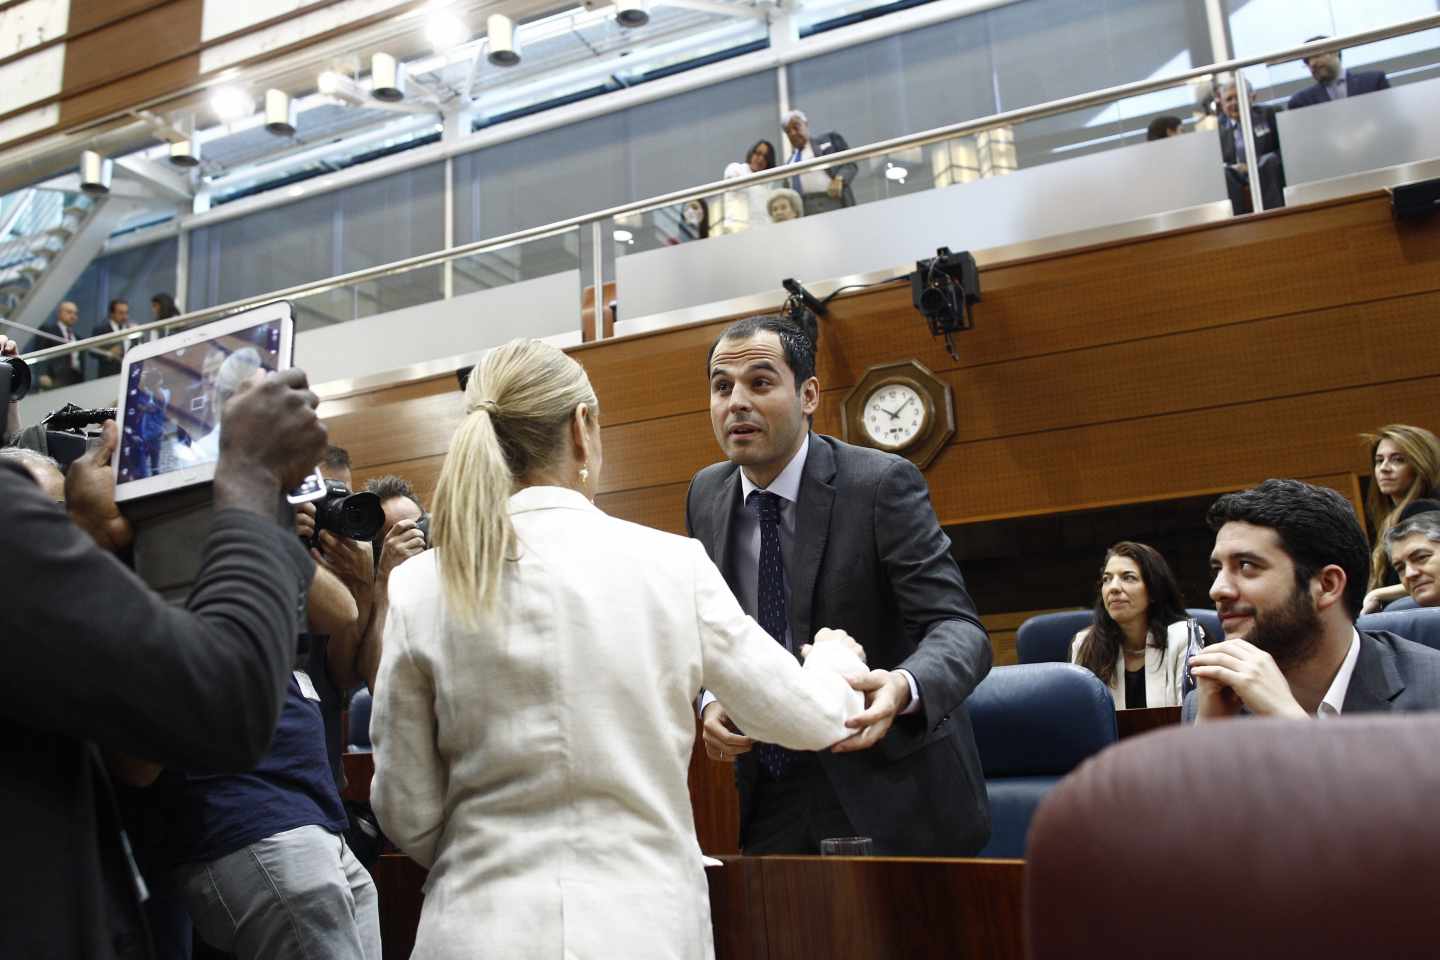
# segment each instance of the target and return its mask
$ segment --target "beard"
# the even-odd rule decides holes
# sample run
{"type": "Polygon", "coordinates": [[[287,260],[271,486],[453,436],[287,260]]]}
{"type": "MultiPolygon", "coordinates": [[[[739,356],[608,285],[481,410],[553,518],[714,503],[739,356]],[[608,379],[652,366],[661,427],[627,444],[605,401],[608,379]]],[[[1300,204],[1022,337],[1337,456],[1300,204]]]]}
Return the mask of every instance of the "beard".
{"type": "Polygon", "coordinates": [[[1284,671],[1312,657],[1319,646],[1322,630],[1319,615],[1312,599],[1307,591],[1296,588],[1285,605],[1272,611],[1256,611],[1254,629],[1247,640],[1271,655],[1280,669],[1284,671]]]}

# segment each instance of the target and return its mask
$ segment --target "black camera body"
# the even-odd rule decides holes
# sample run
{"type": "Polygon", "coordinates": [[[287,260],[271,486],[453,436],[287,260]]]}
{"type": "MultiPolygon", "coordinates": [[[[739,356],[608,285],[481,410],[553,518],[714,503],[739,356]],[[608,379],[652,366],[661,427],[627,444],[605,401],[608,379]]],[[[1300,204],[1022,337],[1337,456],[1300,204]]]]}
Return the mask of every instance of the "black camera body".
{"type": "Polygon", "coordinates": [[[973,329],[972,305],[981,301],[980,283],[977,264],[972,254],[966,251],[957,254],[942,246],[934,259],[917,261],[915,272],[911,275],[913,304],[925,319],[932,336],[943,337],[950,355],[955,358],[953,334],[973,329]]]}
{"type": "MultiPolygon", "coordinates": [[[[348,539],[366,541],[372,540],[384,524],[384,517],[380,499],[376,494],[362,491],[352,493],[345,484],[336,480],[326,479],[326,496],[315,501],[315,532],[327,531],[348,539]]],[[[315,546],[313,540],[308,545],[315,546]]]]}

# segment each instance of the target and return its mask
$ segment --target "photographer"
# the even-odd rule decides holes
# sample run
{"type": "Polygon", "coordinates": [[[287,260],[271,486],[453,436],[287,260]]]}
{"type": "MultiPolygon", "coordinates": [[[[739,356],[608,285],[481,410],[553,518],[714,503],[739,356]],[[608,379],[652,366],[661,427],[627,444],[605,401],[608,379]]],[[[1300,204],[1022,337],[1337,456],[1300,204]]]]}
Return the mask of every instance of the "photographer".
{"type": "Polygon", "coordinates": [[[275,519],[282,492],[300,482],[314,464],[326,440],[302,371],[273,373],[235,397],[223,412],[226,428],[214,484],[214,515],[193,589],[184,609],[170,606],[107,552],[127,549],[133,532],[116,506],[109,462],[118,441],[118,428],[107,422],[99,445],[72,464],[66,483],[66,510],[44,494],[21,466],[0,460],[0,526],[8,534],[0,559],[5,670],[0,671],[0,741],[6,780],[0,811],[14,827],[8,838],[10,860],[26,873],[0,901],[0,957],[148,957],[137,876],[119,828],[100,749],[192,770],[244,770],[266,753],[284,700],[301,606],[315,564],[275,519]]]}
{"type": "Polygon", "coordinates": [[[383,645],[383,633],[388,610],[388,583],[392,571],[406,560],[418,555],[428,548],[428,518],[411,484],[403,478],[393,475],[385,475],[368,480],[366,490],[377,495],[380,499],[385,521],[374,542],[376,557],[372,610],[365,632],[363,672],[367,685],[373,691],[383,645]]]}

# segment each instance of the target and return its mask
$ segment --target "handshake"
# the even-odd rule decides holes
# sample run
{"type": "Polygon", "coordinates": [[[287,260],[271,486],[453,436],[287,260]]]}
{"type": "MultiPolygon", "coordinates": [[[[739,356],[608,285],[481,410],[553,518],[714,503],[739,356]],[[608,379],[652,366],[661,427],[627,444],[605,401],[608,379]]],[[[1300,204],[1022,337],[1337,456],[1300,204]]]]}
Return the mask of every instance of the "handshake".
{"type": "MultiPolygon", "coordinates": [[[[883,739],[897,716],[909,706],[911,699],[910,683],[903,672],[874,669],[845,677],[851,687],[865,695],[865,711],[845,721],[853,734],[830,748],[833,753],[844,753],[868,749],[883,739]]],[[[720,701],[712,701],[702,709],[702,735],[708,756],[715,760],[729,762],[752,750],[755,741],[739,732],[720,701]]],[[[866,663],[865,649],[844,630],[823,628],[815,634],[814,643],[801,646],[801,657],[806,659],[832,645],[856,656],[862,664],[866,663]]]]}

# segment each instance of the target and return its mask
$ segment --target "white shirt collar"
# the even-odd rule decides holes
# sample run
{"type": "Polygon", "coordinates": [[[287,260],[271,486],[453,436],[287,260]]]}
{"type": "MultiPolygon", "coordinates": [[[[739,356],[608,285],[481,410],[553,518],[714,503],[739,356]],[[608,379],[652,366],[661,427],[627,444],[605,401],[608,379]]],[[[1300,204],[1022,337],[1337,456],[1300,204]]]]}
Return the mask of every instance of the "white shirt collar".
{"type": "MultiPolygon", "coordinates": [[[[809,439],[808,432],[799,449],[779,475],[764,489],[779,496],[789,503],[797,502],[804,466],[808,455],[809,439]]],[[[758,488],[741,469],[742,501],[748,502],[749,494],[758,488]]]]}
{"type": "Polygon", "coordinates": [[[1347,654],[1324,697],[1317,711],[1317,718],[1333,718],[1341,716],[1343,704],[1358,660],[1360,645],[1359,633],[1352,627],[1352,641],[1347,654]]]}

